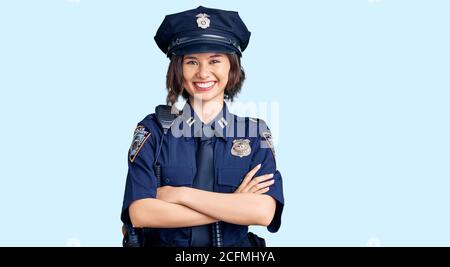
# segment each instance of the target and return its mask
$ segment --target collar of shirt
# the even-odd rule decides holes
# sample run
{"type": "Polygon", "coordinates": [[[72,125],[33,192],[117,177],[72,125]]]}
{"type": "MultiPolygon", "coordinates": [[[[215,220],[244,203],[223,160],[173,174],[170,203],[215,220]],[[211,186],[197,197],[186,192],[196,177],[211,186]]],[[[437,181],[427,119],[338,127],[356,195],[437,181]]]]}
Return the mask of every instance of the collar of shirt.
{"type": "Polygon", "coordinates": [[[225,102],[223,104],[223,108],[213,120],[207,124],[203,123],[193,109],[189,102],[184,105],[181,116],[183,121],[191,128],[191,133],[193,137],[201,137],[203,133],[207,137],[219,137],[225,139],[228,137],[233,135],[231,127],[227,127],[232,124],[231,123],[234,117],[234,115],[230,113],[227,106],[225,102]]]}

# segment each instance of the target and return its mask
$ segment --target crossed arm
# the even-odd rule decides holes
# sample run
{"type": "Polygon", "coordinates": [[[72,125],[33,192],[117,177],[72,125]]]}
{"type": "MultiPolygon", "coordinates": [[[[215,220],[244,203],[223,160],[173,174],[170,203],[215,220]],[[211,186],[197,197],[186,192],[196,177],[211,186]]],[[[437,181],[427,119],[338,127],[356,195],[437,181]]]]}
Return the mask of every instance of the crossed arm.
{"type": "Polygon", "coordinates": [[[181,227],[187,227],[212,223],[218,221],[223,221],[235,224],[248,225],[261,225],[265,226],[269,225],[273,217],[276,206],[275,200],[270,196],[263,194],[269,190],[269,186],[273,184],[273,174],[268,174],[252,178],[261,167],[258,165],[247,174],[238,189],[233,193],[218,193],[205,191],[187,187],[177,187],[165,186],[157,189],[157,199],[143,199],[133,202],[130,206],[129,211],[130,217],[134,227],[172,228],[181,227]]]}

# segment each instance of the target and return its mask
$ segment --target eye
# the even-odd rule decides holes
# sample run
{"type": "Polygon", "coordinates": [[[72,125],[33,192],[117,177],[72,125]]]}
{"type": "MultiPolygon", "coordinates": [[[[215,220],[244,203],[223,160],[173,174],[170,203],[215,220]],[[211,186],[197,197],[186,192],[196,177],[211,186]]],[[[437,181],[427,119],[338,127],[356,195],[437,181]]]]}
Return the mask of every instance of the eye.
{"type": "Polygon", "coordinates": [[[209,63],[213,64],[220,63],[220,61],[218,60],[213,60],[209,63]]]}
{"type": "Polygon", "coordinates": [[[185,64],[192,65],[197,65],[198,63],[196,61],[192,60],[188,61],[186,61],[185,64]]]}

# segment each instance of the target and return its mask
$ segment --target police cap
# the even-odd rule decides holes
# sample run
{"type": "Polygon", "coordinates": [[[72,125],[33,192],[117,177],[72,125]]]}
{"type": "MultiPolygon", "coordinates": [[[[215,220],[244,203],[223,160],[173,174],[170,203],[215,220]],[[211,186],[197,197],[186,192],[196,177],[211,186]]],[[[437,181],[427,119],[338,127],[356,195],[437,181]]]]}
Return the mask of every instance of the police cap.
{"type": "Polygon", "coordinates": [[[199,6],[198,8],[178,13],[167,15],[160,26],[154,38],[159,48],[169,57],[173,55],[182,55],[194,53],[209,52],[237,53],[240,57],[248,45],[251,34],[237,12],[203,7],[199,6]]]}

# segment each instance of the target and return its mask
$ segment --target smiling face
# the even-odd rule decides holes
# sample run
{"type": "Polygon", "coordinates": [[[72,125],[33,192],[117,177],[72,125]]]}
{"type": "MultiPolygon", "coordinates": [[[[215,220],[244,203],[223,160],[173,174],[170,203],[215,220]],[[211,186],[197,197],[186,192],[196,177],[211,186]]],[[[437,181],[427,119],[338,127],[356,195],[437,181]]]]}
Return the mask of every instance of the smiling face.
{"type": "Polygon", "coordinates": [[[191,54],[183,56],[183,86],[189,94],[190,98],[194,97],[202,100],[203,101],[223,101],[225,88],[228,82],[230,67],[230,61],[226,54],[218,53],[199,53],[195,54],[191,54]]]}

